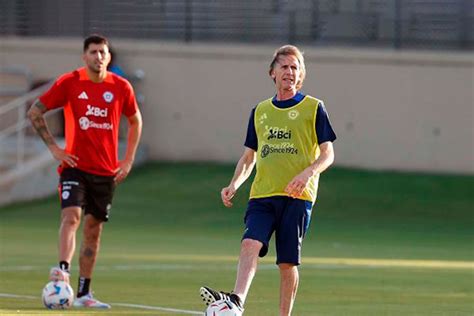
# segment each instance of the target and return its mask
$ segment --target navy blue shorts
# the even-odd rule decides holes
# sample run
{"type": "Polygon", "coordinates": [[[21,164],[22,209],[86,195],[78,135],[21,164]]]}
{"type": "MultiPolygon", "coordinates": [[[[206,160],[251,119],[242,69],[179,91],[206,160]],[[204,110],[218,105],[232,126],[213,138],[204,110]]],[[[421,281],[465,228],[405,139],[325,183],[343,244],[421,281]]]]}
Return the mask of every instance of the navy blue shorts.
{"type": "Polygon", "coordinates": [[[284,196],[275,196],[275,197],[252,199],[248,202],[248,206],[244,220],[246,228],[242,239],[249,239],[258,240],[264,244],[258,256],[263,257],[267,254],[269,242],[274,231],[275,233],[275,238],[277,259],[276,264],[287,263],[298,265],[301,263],[301,252],[302,242],[310,223],[312,208],[312,203],[307,201],[284,196]]]}

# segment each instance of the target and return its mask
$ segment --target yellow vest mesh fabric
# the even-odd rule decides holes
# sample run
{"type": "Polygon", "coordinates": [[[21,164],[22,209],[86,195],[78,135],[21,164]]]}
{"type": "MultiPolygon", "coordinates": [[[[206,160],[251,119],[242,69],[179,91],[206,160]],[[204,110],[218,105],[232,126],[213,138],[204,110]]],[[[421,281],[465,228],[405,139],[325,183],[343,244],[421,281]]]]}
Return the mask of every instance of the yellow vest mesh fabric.
{"type": "MultiPolygon", "coordinates": [[[[315,126],[316,117],[319,100],[306,95],[303,100],[290,108],[280,109],[273,105],[270,98],[258,104],[255,111],[254,121],[258,144],[256,167],[257,169],[255,178],[251,188],[250,198],[260,198],[274,196],[288,196],[284,189],[293,178],[316,160],[319,155],[319,149],[315,126]]],[[[316,200],[319,174],[311,178],[308,186],[299,198],[305,200],[313,202],[316,200]]]]}

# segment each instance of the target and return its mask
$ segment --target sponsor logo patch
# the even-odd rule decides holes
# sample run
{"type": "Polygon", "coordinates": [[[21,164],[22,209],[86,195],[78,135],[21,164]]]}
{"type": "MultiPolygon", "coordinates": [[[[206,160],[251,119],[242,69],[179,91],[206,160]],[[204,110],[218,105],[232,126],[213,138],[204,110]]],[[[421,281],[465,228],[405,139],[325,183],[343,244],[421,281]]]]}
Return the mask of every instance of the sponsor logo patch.
{"type": "Polygon", "coordinates": [[[269,132],[269,136],[267,138],[268,140],[275,139],[291,139],[291,130],[284,130],[280,129],[280,130],[275,129],[271,129],[267,132],[269,132]]]}
{"type": "Polygon", "coordinates": [[[90,128],[102,129],[107,130],[112,130],[113,128],[113,124],[107,123],[97,123],[91,120],[84,116],[79,119],[79,124],[81,129],[83,130],[87,130],[90,128]]]}
{"type": "Polygon", "coordinates": [[[87,105],[87,110],[85,115],[88,116],[103,117],[107,117],[108,115],[108,109],[102,109],[98,107],[91,105],[87,105]]]}
{"type": "Polygon", "coordinates": [[[286,154],[297,155],[298,153],[298,149],[296,148],[295,147],[293,143],[289,143],[288,142],[276,145],[266,144],[262,146],[261,153],[260,152],[261,158],[265,158],[271,154],[286,154]]]}

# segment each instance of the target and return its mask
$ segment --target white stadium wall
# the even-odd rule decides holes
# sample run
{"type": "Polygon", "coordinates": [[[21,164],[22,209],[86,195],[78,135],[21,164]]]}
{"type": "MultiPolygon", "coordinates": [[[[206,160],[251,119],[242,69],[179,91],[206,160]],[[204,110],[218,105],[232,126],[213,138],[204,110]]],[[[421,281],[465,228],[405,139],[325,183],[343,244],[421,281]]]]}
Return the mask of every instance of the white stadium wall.
{"type": "MultiPolygon", "coordinates": [[[[302,46],[306,56],[307,77],[302,91],[324,100],[339,140],[335,142],[336,165],[375,169],[408,170],[474,174],[473,72],[474,56],[460,53],[377,50],[329,49],[302,46]]],[[[113,42],[120,64],[129,72],[138,69],[144,69],[145,78],[135,86],[146,98],[141,106],[144,116],[144,129],[143,142],[149,149],[150,158],[155,160],[236,162],[242,152],[248,118],[251,109],[258,101],[273,96],[274,86],[267,74],[267,67],[276,46],[244,45],[191,44],[160,42],[138,42],[119,40],[113,42]]],[[[51,78],[81,65],[82,39],[27,39],[5,38],[0,41],[0,65],[24,64],[30,67],[35,78],[51,78]]]]}

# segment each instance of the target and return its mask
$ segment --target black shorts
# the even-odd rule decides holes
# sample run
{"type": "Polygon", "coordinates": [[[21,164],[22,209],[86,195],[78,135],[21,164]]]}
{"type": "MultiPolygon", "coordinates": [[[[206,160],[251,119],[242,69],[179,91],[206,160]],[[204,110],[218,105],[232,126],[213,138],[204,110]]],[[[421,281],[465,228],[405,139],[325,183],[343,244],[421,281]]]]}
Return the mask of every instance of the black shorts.
{"type": "Polygon", "coordinates": [[[116,185],[114,180],[114,176],[101,176],[88,173],[75,168],[64,168],[61,173],[58,187],[61,204],[61,209],[73,206],[78,206],[84,209],[84,214],[91,214],[97,219],[104,221],[108,221],[113,197],[116,185]]]}

